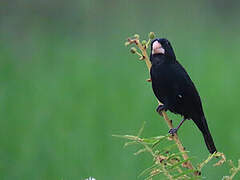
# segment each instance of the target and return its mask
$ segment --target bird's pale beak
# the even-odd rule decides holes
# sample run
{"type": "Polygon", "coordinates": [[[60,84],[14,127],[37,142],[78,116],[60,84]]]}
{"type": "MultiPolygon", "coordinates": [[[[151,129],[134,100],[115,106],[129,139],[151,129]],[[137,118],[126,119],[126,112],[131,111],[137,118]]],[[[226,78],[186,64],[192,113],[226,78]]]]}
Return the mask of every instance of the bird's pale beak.
{"type": "Polygon", "coordinates": [[[155,54],[165,54],[165,50],[162,46],[161,43],[160,43],[157,41],[155,41],[152,46],[152,52],[153,56],[155,54]]]}

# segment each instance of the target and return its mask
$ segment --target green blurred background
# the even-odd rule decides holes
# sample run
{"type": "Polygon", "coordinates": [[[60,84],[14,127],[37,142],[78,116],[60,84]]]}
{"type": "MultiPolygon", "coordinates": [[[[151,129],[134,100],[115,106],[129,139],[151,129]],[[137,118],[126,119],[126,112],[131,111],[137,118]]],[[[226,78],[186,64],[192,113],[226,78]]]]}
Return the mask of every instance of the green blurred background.
{"type": "MultiPolygon", "coordinates": [[[[125,0],[111,1],[103,0],[99,1],[89,0],[72,1],[56,0],[2,0],[0,4],[0,135],[0,179],[7,180],[13,179],[36,180],[81,180],[93,175],[97,180],[106,179],[136,179],[140,172],[151,165],[152,161],[150,156],[143,154],[134,157],[137,147],[123,148],[124,140],[112,137],[112,134],[135,134],[145,120],[146,124],[143,135],[147,137],[167,134],[168,129],[162,118],[155,111],[157,104],[149,83],[145,81],[149,76],[144,63],[138,61],[134,55],[130,54],[124,44],[126,37],[138,33],[146,38],[149,31],[154,31],[158,37],[167,37],[171,42],[175,50],[177,57],[187,70],[195,83],[200,93],[208,122],[218,150],[225,153],[227,158],[236,160],[240,158],[239,131],[239,92],[240,84],[239,79],[240,53],[239,46],[240,40],[239,1],[211,0],[195,1],[161,1],[125,0]]],[[[195,163],[200,161],[207,157],[208,153],[201,134],[190,120],[179,130],[179,135],[190,154],[196,157],[195,163]]],[[[220,179],[224,175],[228,175],[228,166],[213,168],[211,162],[203,171],[203,175],[210,179],[220,179]]],[[[174,120],[175,127],[182,117],[169,114],[174,120]]]]}

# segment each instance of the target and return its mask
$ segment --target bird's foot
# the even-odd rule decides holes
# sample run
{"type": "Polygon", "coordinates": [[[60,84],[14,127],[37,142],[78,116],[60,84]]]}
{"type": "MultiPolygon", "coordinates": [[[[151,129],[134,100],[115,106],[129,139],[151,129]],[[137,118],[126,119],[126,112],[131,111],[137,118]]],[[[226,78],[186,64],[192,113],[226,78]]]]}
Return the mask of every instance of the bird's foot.
{"type": "Polygon", "coordinates": [[[176,134],[178,130],[178,128],[173,128],[169,130],[168,133],[170,133],[172,135],[176,134]]]}
{"type": "Polygon", "coordinates": [[[165,106],[163,105],[158,105],[158,108],[157,106],[156,111],[162,116],[163,116],[162,113],[163,110],[165,110],[165,106]]]}

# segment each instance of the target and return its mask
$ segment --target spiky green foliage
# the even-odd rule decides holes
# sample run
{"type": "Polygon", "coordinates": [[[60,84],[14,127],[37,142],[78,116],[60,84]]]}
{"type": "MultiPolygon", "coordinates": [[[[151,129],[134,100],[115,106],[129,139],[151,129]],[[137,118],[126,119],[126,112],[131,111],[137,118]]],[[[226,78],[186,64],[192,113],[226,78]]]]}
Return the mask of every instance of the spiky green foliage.
{"type": "MultiPolygon", "coordinates": [[[[148,138],[142,138],[141,136],[144,126],[144,125],[139,131],[138,136],[128,135],[114,135],[114,136],[127,139],[129,141],[125,143],[125,146],[138,144],[142,147],[134,154],[137,155],[146,152],[150,153],[153,158],[153,165],[142,172],[139,176],[145,176],[145,179],[151,179],[157,176],[164,176],[170,180],[187,179],[197,179],[201,178],[201,171],[204,166],[215,157],[222,158],[213,166],[219,166],[223,164],[226,160],[224,153],[216,152],[212,154],[205,160],[198,164],[195,169],[190,160],[194,157],[189,157],[187,153],[184,149],[181,142],[176,134],[172,136],[168,134],[164,136],[160,136],[148,138]]],[[[151,66],[147,53],[147,49],[149,46],[150,42],[155,36],[154,32],[150,32],[148,41],[144,40],[140,41],[140,36],[136,33],[133,38],[128,38],[128,41],[124,43],[127,46],[132,44],[136,46],[140,51],[140,53],[134,46],[130,50],[131,52],[138,55],[140,60],[144,60],[149,70],[150,70],[151,66]]],[[[240,170],[240,159],[238,166],[236,168],[230,160],[229,162],[232,167],[230,176],[224,176],[223,179],[232,179],[240,170]]],[[[172,123],[169,119],[166,114],[162,114],[166,122],[171,129],[172,127],[172,123]]],[[[151,82],[151,78],[147,81],[151,82]]],[[[158,103],[161,104],[161,102],[158,103]]]]}
{"type": "Polygon", "coordinates": [[[230,171],[230,175],[229,176],[225,176],[224,175],[223,180],[232,180],[235,176],[236,174],[240,172],[240,158],[238,161],[238,166],[236,167],[232,161],[233,160],[230,160],[228,161],[230,166],[231,166],[230,171]]]}
{"type": "Polygon", "coordinates": [[[183,159],[181,155],[186,152],[180,152],[177,147],[177,146],[172,139],[171,135],[168,134],[163,136],[151,137],[147,138],[141,137],[143,131],[144,125],[139,131],[139,132],[136,136],[132,135],[113,135],[113,136],[129,140],[124,144],[124,147],[131,145],[138,145],[139,149],[133,155],[138,155],[142,153],[147,153],[151,155],[153,160],[151,167],[149,167],[142,171],[139,176],[142,177],[142,176],[147,180],[151,179],[154,177],[160,177],[164,176],[171,180],[190,179],[199,179],[198,173],[198,169],[189,169],[185,168],[184,164],[190,160],[194,158],[192,157],[186,160],[183,159]]]}
{"type": "MultiPolygon", "coordinates": [[[[185,164],[187,161],[191,161],[195,157],[189,157],[189,159],[184,160],[182,156],[182,152],[178,150],[176,143],[172,140],[172,136],[168,134],[163,136],[159,136],[146,138],[141,136],[144,128],[145,122],[136,135],[114,135],[112,136],[122,138],[127,140],[124,145],[124,147],[131,146],[129,145],[134,145],[138,147],[138,150],[133,155],[139,155],[143,153],[149,153],[152,157],[152,165],[144,170],[139,174],[139,177],[143,177],[146,180],[152,180],[154,177],[159,179],[164,177],[170,180],[177,180],[188,179],[195,180],[202,179],[201,172],[204,167],[213,159],[218,160],[213,166],[219,166],[223,164],[226,160],[224,153],[217,152],[208,156],[206,160],[204,160],[197,165],[197,168],[191,169],[186,168],[185,164]]],[[[240,161],[239,159],[237,168],[230,159],[228,162],[231,167],[229,176],[224,176],[223,179],[226,180],[232,180],[235,176],[240,170],[240,161]]]]}

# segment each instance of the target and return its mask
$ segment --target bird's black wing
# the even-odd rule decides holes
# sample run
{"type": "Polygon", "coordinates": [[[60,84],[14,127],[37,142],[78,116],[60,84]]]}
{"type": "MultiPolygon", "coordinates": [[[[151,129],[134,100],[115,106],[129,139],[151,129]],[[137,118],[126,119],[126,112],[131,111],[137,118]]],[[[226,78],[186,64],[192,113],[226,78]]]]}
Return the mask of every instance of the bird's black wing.
{"type": "Polygon", "coordinates": [[[188,74],[181,64],[177,61],[173,64],[171,64],[171,72],[175,74],[172,75],[176,78],[174,82],[175,93],[176,101],[174,107],[173,105],[173,110],[180,114],[184,115],[185,117],[193,119],[196,116],[203,115],[203,112],[201,100],[196,88],[194,84],[190,78],[188,74]]]}
{"type": "Polygon", "coordinates": [[[176,81],[178,85],[178,90],[177,90],[181,95],[182,93],[181,98],[177,96],[179,104],[178,102],[175,107],[178,110],[182,111],[182,115],[183,115],[188,118],[191,118],[200,130],[202,132],[205,142],[210,153],[212,153],[216,151],[216,146],[215,148],[214,142],[208,127],[206,119],[204,115],[204,114],[200,97],[196,88],[186,71],[181,65],[180,63],[176,62],[173,66],[173,67],[176,71],[175,70],[177,77],[176,75],[177,80],[176,81]]]}

